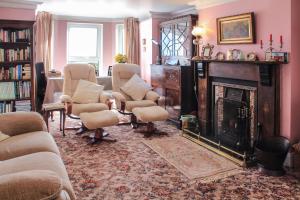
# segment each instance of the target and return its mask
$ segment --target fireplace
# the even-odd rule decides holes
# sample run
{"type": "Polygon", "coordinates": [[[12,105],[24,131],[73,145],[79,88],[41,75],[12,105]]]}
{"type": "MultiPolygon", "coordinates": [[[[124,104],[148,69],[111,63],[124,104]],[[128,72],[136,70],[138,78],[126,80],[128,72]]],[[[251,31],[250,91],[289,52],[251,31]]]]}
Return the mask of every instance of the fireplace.
{"type": "Polygon", "coordinates": [[[220,144],[224,146],[232,149],[240,153],[248,152],[253,146],[256,136],[256,125],[255,127],[257,116],[256,108],[257,92],[257,88],[255,87],[248,86],[236,84],[230,84],[222,82],[212,82],[212,90],[213,99],[212,103],[213,117],[212,130],[214,140],[220,144]]]}
{"type": "Polygon", "coordinates": [[[252,61],[229,61],[203,60],[194,62],[194,67],[198,76],[197,86],[199,126],[194,130],[184,130],[182,135],[234,161],[239,164],[244,166],[252,162],[253,156],[253,149],[258,136],[266,137],[268,136],[279,135],[279,127],[280,83],[280,63],[274,62],[252,61]]]}

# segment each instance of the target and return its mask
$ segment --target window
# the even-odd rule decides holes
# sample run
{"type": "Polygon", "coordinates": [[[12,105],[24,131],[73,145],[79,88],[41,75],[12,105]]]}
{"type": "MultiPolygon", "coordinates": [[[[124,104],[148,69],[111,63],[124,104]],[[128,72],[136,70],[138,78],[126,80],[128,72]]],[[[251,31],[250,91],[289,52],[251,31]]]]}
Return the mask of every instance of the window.
{"type": "Polygon", "coordinates": [[[124,31],[124,24],[116,24],[116,54],[125,54],[125,48],[124,31]]]}
{"type": "Polygon", "coordinates": [[[102,37],[102,29],[103,29],[101,24],[94,24],[72,23],[68,23],[68,28],[67,51],[68,53],[67,60],[68,63],[87,63],[91,64],[95,66],[97,72],[99,72],[99,67],[102,67],[102,50],[103,46],[102,37]]]}

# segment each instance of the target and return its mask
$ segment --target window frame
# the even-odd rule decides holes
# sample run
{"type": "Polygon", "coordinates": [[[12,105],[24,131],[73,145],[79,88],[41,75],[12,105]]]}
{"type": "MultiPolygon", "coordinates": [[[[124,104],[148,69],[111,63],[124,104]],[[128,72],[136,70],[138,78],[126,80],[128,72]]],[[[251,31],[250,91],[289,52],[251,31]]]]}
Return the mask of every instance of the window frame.
{"type": "Polygon", "coordinates": [[[117,54],[122,53],[120,54],[125,54],[125,31],[124,24],[122,23],[118,23],[116,24],[115,25],[115,42],[116,40],[115,45],[115,54],[117,54]],[[118,29],[119,31],[119,26],[122,26],[123,28],[123,32],[122,36],[123,40],[123,48],[122,52],[119,52],[119,33],[118,29]]]}
{"type": "Polygon", "coordinates": [[[100,70],[100,68],[103,68],[103,24],[86,23],[68,22],[67,25],[67,62],[68,64],[73,63],[86,63],[97,62],[98,64],[98,70],[100,70]],[[73,56],[69,56],[69,45],[70,41],[69,40],[70,28],[97,28],[97,38],[96,53],[96,57],[91,57],[73,56]]]}

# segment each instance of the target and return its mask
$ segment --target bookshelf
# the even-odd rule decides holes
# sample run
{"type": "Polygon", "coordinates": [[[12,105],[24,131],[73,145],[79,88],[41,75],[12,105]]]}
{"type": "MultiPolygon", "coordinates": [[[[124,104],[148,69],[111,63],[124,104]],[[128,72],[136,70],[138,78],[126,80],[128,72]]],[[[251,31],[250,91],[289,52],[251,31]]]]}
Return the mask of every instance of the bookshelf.
{"type": "Polygon", "coordinates": [[[34,110],[33,73],[33,27],[34,21],[4,20],[0,20],[0,113],[19,111],[29,111],[34,110]]]}

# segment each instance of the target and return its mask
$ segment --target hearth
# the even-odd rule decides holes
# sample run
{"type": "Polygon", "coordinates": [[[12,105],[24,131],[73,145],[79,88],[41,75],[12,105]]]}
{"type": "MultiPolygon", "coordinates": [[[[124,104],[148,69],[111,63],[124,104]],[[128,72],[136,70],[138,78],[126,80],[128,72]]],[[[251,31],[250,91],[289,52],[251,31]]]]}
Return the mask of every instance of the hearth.
{"type": "Polygon", "coordinates": [[[212,127],[213,139],[218,143],[224,146],[234,150],[240,153],[244,153],[250,151],[253,147],[255,136],[255,125],[257,117],[256,114],[256,102],[257,88],[249,86],[234,84],[230,84],[222,82],[212,82],[212,93],[213,97],[212,110],[214,111],[212,127]]]}
{"type": "Polygon", "coordinates": [[[254,156],[253,151],[258,135],[265,137],[279,135],[280,127],[279,128],[280,82],[280,71],[279,66],[284,63],[259,61],[230,61],[208,60],[203,60],[194,62],[194,67],[198,76],[197,92],[198,100],[198,112],[199,128],[194,130],[184,130],[182,135],[217,153],[226,157],[239,164],[244,166],[252,162],[254,156]]]}

